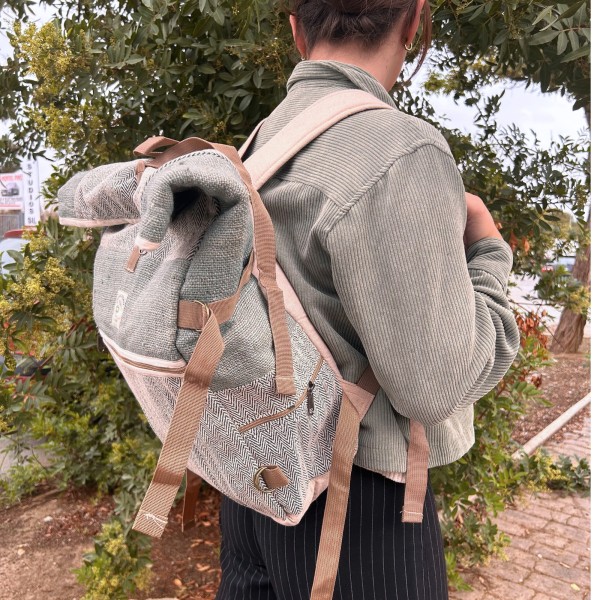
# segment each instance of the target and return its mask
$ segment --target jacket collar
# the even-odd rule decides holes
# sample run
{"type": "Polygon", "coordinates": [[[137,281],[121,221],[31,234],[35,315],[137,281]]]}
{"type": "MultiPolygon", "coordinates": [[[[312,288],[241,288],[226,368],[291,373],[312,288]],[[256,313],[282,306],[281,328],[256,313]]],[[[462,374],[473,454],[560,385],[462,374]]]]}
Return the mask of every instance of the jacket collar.
{"type": "Polygon", "coordinates": [[[358,66],[331,60],[323,61],[308,61],[298,62],[287,82],[287,92],[301,93],[307,87],[333,87],[341,89],[348,89],[357,88],[373,94],[377,98],[392,106],[396,106],[393,100],[381,83],[372,75],[358,66]]]}

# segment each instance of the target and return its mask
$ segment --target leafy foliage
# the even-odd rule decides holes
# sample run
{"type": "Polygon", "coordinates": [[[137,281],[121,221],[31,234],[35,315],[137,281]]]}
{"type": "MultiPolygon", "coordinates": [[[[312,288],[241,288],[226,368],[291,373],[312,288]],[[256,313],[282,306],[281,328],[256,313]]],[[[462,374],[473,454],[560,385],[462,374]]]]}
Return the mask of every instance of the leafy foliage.
{"type": "Polygon", "coordinates": [[[566,3],[556,3],[548,0],[532,1],[501,2],[497,0],[474,0],[463,2],[434,0],[434,21],[438,29],[435,44],[439,54],[438,66],[451,72],[450,87],[458,96],[464,91],[472,91],[482,84],[504,77],[530,84],[539,84],[542,92],[557,91],[575,98],[573,109],[590,108],[590,17],[591,3],[587,0],[577,0],[566,3]]]}
{"type": "Polygon", "coordinates": [[[79,582],[85,585],[87,592],[81,600],[127,600],[132,592],[148,590],[152,575],[150,569],[151,564],[147,555],[150,547],[150,540],[146,537],[131,531],[127,536],[120,521],[113,520],[104,524],[101,532],[95,540],[94,550],[84,556],[84,565],[75,571],[79,582]]]}
{"type": "MultiPolygon", "coordinates": [[[[57,165],[46,190],[49,200],[65,179],[83,168],[131,158],[131,149],[151,134],[180,138],[194,135],[237,145],[284,98],[286,81],[296,59],[286,21],[274,0],[181,0],[125,0],[117,5],[96,0],[44,3],[56,18],[42,25],[28,24],[34,0],[7,0],[16,20],[8,33],[14,52],[0,70],[0,119],[10,119],[10,136],[0,137],[0,164],[11,164],[17,155],[39,156],[52,149],[57,165]]],[[[573,241],[587,241],[583,211],[589,195],[589,139],[562,139],[545,147],[515,128],[499,129],[495,120],[502,96],[481,97],[481,84],[507,77],[571,95],[575,107],[589,105],[589,2],[577,0],[569,5],[519,1],[507,5],[496,0],[434,1],[435,65],[424,93],[399,85],[393,96],[402,110],[428,120],[443,131],[459,164],[467,189],[482,196],[514,253],[514,271],[538,275],[549,251],[566,252],[573,241]],[[468,135],[438,121],[426,93],[448,93],[476,108],[476,134],[468,135]],[[564,217],[565,208],[574,212],[576,225],[564,217]]],[[[97,232],[62,227],[51,217],[32,232],[29,245],[8,274],[0,277],[0,349],[6,361],[8,382],[0,388],[0,431],[19,448],[39,439],[53,460],[45,475],[62,484],[90,485],[114,494],[120,519],[127,522],[140,501],[157,456],[157,444],[111,359],[96,348],[90,292],[97,232]],[[30,353],[45,365],[31,378],[16,377],[15,364],[30,353]]],[[[467,457],[432,474],[441,503],[451,577],[459,585],[458,568],[497,553],[505,542],[490,519],[512,499],[523,482],[586,482],[586,465],[550,464],[542,458],[513,464],[512,424],[529,403],[541,401],[540,393],[528,376],[548,358],[538,321],[520,316],[523,347],[502,383],[476,405],[477,443],[467,457]]],[[[80,574],[93,599],[124,597],[146,579],[147,550],[138,537],[123,538],[126,528],[113,522],[104,529],[80,574]]],[[[589,297],[563,280],[547,291],[562,304],[585,307],[589,297]]],[[[43,474],[34,467],[13,472],[15,486],[3,489],[15,499],[19,489],[28,491],[43,474]]]]}

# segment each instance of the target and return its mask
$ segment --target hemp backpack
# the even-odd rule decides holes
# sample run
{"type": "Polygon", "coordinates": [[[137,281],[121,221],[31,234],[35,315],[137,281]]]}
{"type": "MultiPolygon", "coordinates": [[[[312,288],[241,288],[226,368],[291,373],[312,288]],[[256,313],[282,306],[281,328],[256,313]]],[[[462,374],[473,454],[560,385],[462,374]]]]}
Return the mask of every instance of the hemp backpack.
{"type": "MultiPolygon", "coordinates": [[[[297,525],[313,500],[329,487],[311,600],[329,600],[333,594],[344,527],[351,470],[357,448],[360,423],[379,387],[369,367],[357,383],[344,380],[323,340],[308,319],[300,301],[276,262],[274,228],[257,191],[290,158],[331,125],[359,111],[391,108],[364,91],[346,90],[330,94],[300,114],[243,164],[235,148],[190,138],[178,143],[163,137],[151,138],[136,148],[138,160],[102,166],[75,176],[59,190],[59,219],[65,225],[105,228],[95,259],[93,293],[94,316],[100,335],[163,445],[152,481],[134,523],[134,529],[153,536],[160,536],[187,468],[187,488],[184,504],[184,527],[193,522],[200,476],[230,498],[285,525],[297,525]]],[[[427,477],[428,448],[422,424],[411,422],[403,522],[421,523],[427,477]]],[[[243,154],[258,131],[258,126],[239,153],[243,154]]]]}

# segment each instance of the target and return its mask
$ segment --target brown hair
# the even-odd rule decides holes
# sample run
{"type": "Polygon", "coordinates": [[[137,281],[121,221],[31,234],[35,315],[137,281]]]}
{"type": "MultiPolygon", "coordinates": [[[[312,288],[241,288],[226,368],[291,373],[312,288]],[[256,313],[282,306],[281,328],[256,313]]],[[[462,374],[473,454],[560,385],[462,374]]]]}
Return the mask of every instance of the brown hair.
{"type": "MultiPolygon", "coordinates": [[[[411,23],[415,17],[418,4],[417,0],[288,0],[288,11],[295,15],[304,34],[309,53],[317,42],[324,40],[334,43],[353,41],[360,43],[365,49],[378,49],[399,19],[403,18],[405,23],[411,23]]],[[[431,42],[431,11],[428,0],[425,0],[423,15],[422,31],[419,42],[419,59],[412,77],[422,65],[431,42]]]]}

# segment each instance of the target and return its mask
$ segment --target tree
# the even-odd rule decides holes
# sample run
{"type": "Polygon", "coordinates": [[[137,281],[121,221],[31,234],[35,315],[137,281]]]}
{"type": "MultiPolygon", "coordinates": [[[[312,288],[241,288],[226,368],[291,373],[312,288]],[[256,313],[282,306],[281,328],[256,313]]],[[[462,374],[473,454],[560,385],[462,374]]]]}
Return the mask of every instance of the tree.
{"type": "MultiPolygon", "coordinates": [[[[539,85],[542,92],[560,92],[573,100],[573,110],[584,108],[589,128],[591,115],[590,28],[590,3],[586,0],[576,0],[566,3],[555,3],[547,1],[506,3],[493,0],[476,0],[461,4],[439,0],[435,3],[434,18],[439,33],[435,38],[439,57],[436,64],[450,74],[441,85],[458,97],[465,94],[476,94],[481,85],[502,78],[539,85]]],[[[576,352],[581,343],[589,305],[585,301],[577,311],[565,306],[554,336],[553,351],[576,352]]],[[[573,276],[587,292],[588,298],[590,287],[590,255],[591,207],[586,221],[580,220],[582,229],[573,276]]]]}

